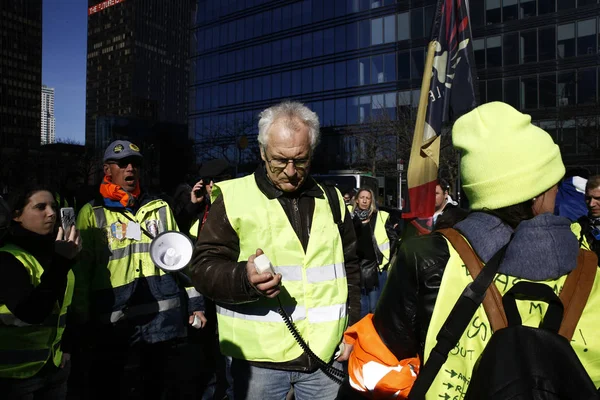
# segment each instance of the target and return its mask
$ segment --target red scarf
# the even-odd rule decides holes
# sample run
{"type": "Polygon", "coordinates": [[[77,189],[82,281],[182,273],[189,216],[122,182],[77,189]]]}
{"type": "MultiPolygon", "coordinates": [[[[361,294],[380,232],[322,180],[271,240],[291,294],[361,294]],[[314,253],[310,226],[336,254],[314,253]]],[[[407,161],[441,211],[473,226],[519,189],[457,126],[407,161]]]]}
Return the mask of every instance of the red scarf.
{"type": "Polygon", "coordinates": [[[126,191],[120,186],[112,183],[112,176],[105,176],[103,181],[99,188],[100,193],[103,197],[113,201],[119,202],[124,207],[132,207],[139,196],[140,192],[140,186],[138,181],[134,190],[130,193],[126,191]]]}

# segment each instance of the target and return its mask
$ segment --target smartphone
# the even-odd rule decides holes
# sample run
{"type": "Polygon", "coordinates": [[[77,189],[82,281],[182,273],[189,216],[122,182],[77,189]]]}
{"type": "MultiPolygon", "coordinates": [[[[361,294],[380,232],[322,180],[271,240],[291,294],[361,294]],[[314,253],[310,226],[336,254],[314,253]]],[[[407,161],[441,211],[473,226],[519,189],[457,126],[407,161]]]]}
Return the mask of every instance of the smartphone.
{"type": "Polygon", "coordinates": [[[67,232],[68,233],[70,228],[75,225],[75,212],[73,208],[71,207],[60,208],[61,224],[66,236],[67,232]]]}

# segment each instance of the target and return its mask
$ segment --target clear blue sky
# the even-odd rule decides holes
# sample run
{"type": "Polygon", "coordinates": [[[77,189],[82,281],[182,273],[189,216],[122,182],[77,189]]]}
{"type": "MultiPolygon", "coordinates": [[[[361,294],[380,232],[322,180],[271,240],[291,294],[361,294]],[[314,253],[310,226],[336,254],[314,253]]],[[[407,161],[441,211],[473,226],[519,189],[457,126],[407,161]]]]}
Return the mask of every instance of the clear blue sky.
{"type": "Polygon", "coordinates": [[[42,70],[42,83],[55,89],[56,139],[73,139],[83,144],[85,140],[85,106],[87,35],[87,0],[43,0],[43,47],[42,70]]]}

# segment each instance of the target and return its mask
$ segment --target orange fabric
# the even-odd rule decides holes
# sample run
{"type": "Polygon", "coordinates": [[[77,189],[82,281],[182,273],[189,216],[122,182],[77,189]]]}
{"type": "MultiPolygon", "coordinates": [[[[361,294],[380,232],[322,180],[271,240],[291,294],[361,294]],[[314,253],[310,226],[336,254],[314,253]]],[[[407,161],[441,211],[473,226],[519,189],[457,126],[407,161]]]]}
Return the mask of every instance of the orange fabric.
{"type": "Polygon", "coordinates": [[[349,360],[348,367],[351,387],[371,399],[406,399],[415,381],[419,371],[420,361],[418,357],[410,358],[398,361],[381,340],[374,327],[372,321],[373,314],[369,314],[344,332],[344,341],[354,347],[349,360]]]}
{"type": "Polygon", "coordinates": [[[112,176],[105,176],[99,190],[101,195],[105,198],[118,202],[125,207],[130,207],[134,205],[135,201],[141,192],[139,182],[139,180],[136,184],[136,186],[133,192],[129,193],[124,190],[118,185],[112,183],[112,176]]]}

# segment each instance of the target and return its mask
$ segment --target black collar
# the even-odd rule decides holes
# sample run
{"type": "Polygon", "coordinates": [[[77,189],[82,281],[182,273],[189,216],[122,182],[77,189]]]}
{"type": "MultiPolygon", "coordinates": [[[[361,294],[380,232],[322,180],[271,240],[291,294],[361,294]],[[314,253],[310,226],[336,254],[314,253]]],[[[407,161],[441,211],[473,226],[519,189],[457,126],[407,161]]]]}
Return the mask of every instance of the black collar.
{"type": "Polygon", "coordinates": [[[284,192],[274,186],[266,174],[265,164],[261,164],[254,173],[256,184],[263,194],[269,199],[274,199],[282,196],[287,197],[298,198],[302,196],[306,196],[320,198],[324,198],[324,193],[317,183],[311,176],[307,176],[302,186],[295,191],[290,193],[284,192]]]}

